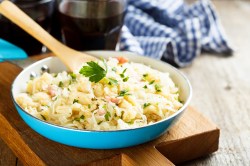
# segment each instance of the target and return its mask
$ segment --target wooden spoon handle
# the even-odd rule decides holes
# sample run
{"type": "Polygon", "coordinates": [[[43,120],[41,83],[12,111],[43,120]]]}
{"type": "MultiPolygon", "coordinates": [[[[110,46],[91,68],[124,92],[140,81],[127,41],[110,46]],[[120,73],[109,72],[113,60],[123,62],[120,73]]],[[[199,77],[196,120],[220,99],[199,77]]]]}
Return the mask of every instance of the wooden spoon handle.
{"type": "Polygon", "coordinates": [[[72,71],[76,69],[76,68],[80,65],[76,63],[80,63],[92,60],[96,60],[97,59],[89,55],[74,50],[66,46],[53,37],[46,31],[37,23],[21,10],[14,4],[7,0],[5,0],[0,3],[0,13],[16,24],[32,36],[42,43],[49,49],[58,57],[59,57],[64,64],[72,71]]]}

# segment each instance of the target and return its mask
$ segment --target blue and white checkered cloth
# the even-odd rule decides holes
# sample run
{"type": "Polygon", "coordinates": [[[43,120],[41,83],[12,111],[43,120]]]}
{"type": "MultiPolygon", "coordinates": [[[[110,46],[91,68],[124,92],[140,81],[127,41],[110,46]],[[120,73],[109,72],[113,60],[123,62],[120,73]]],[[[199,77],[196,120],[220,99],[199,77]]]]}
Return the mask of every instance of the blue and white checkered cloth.
{"type": "Polygon", "coordinates": [[[218,17],[210,1],[206,0],[201,0],[191,5],[186,4],[183,0],[128,0],[128,6],[125,18],[125,24],[122,29],[120,44],[120,49],[133,52],[150,57],[166,61],[176,66],[183,67],[189,65],[194,60],[196,56],[200,55],[201,51],[212,52],[227,55],[232,54],[232,50],[228,42],[222,27],[218,19],[218,17]]]}

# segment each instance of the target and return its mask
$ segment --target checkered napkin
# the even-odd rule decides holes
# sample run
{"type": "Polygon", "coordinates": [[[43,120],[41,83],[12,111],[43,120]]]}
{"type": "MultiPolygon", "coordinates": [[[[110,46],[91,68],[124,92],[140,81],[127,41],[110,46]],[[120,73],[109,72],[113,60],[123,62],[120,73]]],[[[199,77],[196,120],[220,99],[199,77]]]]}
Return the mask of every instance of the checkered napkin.
{"type": "Polygon", "coordinates": [[[183,67],[189,65],[194,59],[197,56],[203,51],[217,53],[225,55],[229,55],[232,54],[232,50],[227,40],[211,2],[207,0],[201,0],[191,5],[186,4],[183,0],[129,0],[127,11],[125,18],[125,24],[122,29],[120,44],[120,49],[133,52],[150,57],[166,61],[176,66],[183,67]]]}

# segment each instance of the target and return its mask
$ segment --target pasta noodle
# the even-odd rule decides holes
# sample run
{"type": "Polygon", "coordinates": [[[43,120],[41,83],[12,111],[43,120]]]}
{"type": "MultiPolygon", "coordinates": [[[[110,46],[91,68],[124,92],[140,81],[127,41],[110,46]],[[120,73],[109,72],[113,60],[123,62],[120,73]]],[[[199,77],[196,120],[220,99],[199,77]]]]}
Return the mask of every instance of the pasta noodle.
{"type": "Polygon", "coordinates": [[[98,82],[92,82],[86,77],[78,72],[70,73],[64,71],[60,73],[45,73],[34,79],[28,81],[27,87],[27,91],[18,95],[16,99],[17,103],[26,111],[32,115],[42,120],[58,125],[71,128],[93,130],[114,130],[134,128],[151,124],[164,119],[168,117],[180,109],[183,105],[179,99],[179,90],[170,77],[168,73],[164,73],[156,70],[148,66],[139,63],[127,62],[121,64],[117,58],[109,58],[106,63],[107,67],[102,61],[97,62],[102,68],[106,68],[107,72],[105,76],[98,82]]]}

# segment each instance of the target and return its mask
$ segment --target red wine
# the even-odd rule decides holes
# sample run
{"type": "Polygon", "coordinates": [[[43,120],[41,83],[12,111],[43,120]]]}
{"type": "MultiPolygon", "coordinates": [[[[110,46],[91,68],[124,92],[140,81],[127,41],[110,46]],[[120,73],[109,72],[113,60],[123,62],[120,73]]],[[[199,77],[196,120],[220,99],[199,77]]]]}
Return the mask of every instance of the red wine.
{"type": "Polygon", "coordinates": [[[88,6],[88,9],[86,9],[86,4],[81,4],[83,8],[81,12],[82,15],[73,13],[76,12],[72,8],[70,3],[66,5],[64,3],[64,10],[60,10],[59,13],[61,25],[63,40],[68,46],[77,50],[114,50],[119,37],[120,31],[123,24],[124,10],[119,6],[118,2],[113,2],[109,8],[110,10],[112,7],[112,10],[104,11],[107,13],[101,13],[102,10],[106,10],[108,8],[103,4],[97,4],[100,6],[95,6],[95,9],[91,12],[93,6],[88,6]]]}
{"type": "MultiPolygon", "coordinates": [[[[28,55],[40,54],[42,49],[42,44],[34,38],[20,28],[15,25],[9,21],[8,20],[0,19],[0,38],[2,38],[18,46],[26,51],[28,55]]],[[[37,22],[44,27],[48,28],[48,19],[44,18],[41,20],[35,22],[37,22]]]]}
{"type": "MultiPolygon", "coordinates": [[[[43,45],[38,41],[20,28],[10,21],[4,17],[5,16],[0,15],[0,38],[2,38],[20,47],[26,51],[28,55],[40,54],[43,45]]],[[[25,12],[46,30],[49,30],[51,21],[51,15],[53,11],[53,1],[49,1],[48,3],[37,4],[38,2],[34,0],[26,1],[22,1],[20,0],[15,2],[18,6],[22,8],[25,12]]]]}

